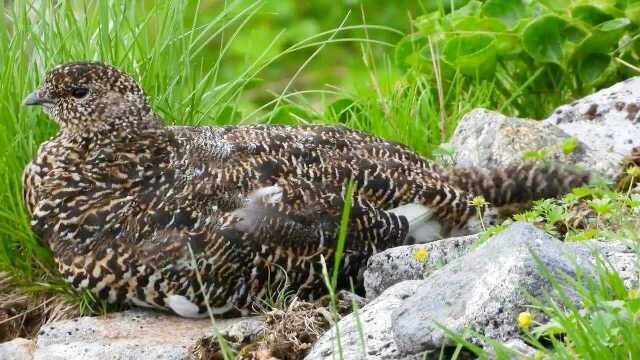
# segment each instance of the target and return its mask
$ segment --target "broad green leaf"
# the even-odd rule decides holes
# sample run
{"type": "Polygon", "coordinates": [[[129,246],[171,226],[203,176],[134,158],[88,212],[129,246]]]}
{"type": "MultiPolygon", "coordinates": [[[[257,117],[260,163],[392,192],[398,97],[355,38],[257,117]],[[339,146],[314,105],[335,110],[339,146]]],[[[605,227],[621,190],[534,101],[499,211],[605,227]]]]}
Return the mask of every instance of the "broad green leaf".
{"type": "Polygon", "coordinates": [[[628,26],[631,22],[628,18],[621,17],[623,18],[618,18],[607,21],[598,25],[597,29],[604,32],[609,32],[622,30],[628,26]]]}
{"type": "Polygon", "coordinates": [[[467,4],[470,0],[424,0],[423,3],[424,7],[428,12],[437,11],[443,10],[445,13],[449,13],[452,9],[452,4],[454,9],[458,9],[462,7],[467,4]]]}
{"type": "Polygon", "coordinates": [[[477,0],[473,0],[471,1],[470,1],[464,6],[457,9],[453,12],[451,14],[447,15],[449,17],[456,16],[470,16],[477,15],[479,10],[483,3],[477,0]]]}
{"type": "Polygon", "coordinates": [[[496,55],[497,55],[493,36],[482,34],[471,34],[469,35],[463,35],[450,38],[445,41],[442,54],[444,61],[453,67],[460,70],[461,73],[471,76],[487,77],[492,76],[497,62],[496,55]]]}
{"type": "Polygon", "coordinates": [[[573,25],[569,25],[565,30],[565,33],[567,37],[567,40],[574,43],[578,43],[583,40],[588,35],[587,30],[581,28],[581,27],[573,25]]]}
{"type": "MultiPolygon", "coordinates": [[[[429,46],[426,46],[417,54],[417,58],[421,65],[419,69],[422,73],[426,75],[431,76],[435,74],[433,66],[433,57],[432,50],[429,46]]],[[[443,61],[439,61],[440,72],[444,79],[450,79],[455,74],[455,70],[448,62],[444,61],[442,53],[443,45],[447,41],[441,41],[433,46],[433,50],[437,52],[438,57],[443,60],[443,61]]]]}
{"type": "Polygon", "coordinates": [[[639,25],[640,25],[640,2],[637,2],[629,4],[625,10],[625,16],[631,20],[634,24],[639,25]]]}
{"type": "Polygon", "coordinates": [[[564,49],[567,41],[566,31],[568,24],[563,18],[555,15],[546,15],[532,21],[523,31],[522,39],[524,48],[531,57],[540,62],[554,63],[564,67],[566,62],[567,56],[564,49]]]}
{"type": "Polygon", "coordinates": [[[593,53],[585,57],[579,61],[578,66],[577,73],[582,83],[589,86],[593,86],[600,82],[605,82],[606,78],[609,74],[608,68],[610,67],[612,59],[610,55],[599,53],[593,53]]]}
{"type": "Polygon", "coordinates": [[[525,15],[525,3],[521,0],[488,0],[482,5],[481,14],[486,17],[497,18],[510,27],[514,25],[519,19],[525,15]]]}
{"type": "Polygon", "coordinates": [[[402,38],[398,43],[395,48],[394,58],[397,65],[404,69],[419,65],[419,51],[428,45],[428,41],[426,36],[420,33],[413,33],[402,38]]]}
{"type": "Polygon", "coordinates": [[[620,39],[624,33],[626,27],[630,24],[630,20],[626,18],[618,18],[602,23],[595,27],[593,32],[584,39],[576,49],[575,57],[581,58],[593,53],[602,53],[606,54],[617,46],[620,39]]]}
{"type": "Polygon", "coordinates": [[[570,0],[539,0],[544,6],[553,11],[558,11],[558,12],[566,10],[571,6],[572,1],[570,0]]]}
{"type": "Polygon", "coordinates": [[[466,32],[482,34],[493,36],[495,40],[495,44],[498,55],[503,56],[509,56],[519,53],[522,49],[521,43],[519,38],[519,34],[510,31],[503,23],[490,18],[484,18],[476,16],[466,16],[458,19],[451,24],[454,32],[466,32]]]}
{"type": "Polygon", "coordinates": [[[583,21],[592,25],[597,25],[606,21],[613,19],[613,16],[603,11],[599,8],[595,6],[591,5],[581,5],[573,8],[571,13],[572,17],[583,21]]]}
{"type": "Polygon", "coordinates": [[[452,29],[455,31],[482,32],[489,32],[496,33],[509,31],[503,23],[496,21],[493,19],[485,18],[477,16],[464,16],[458,17],[452,22],[452,29]]]}
{"type": "Polygon", "coordinates": [[[616,0],[582,0],[576,1],[574,0],[572,6],[572,16],[575,9],[580,9],[577,13],[586,12],[584,15],[590,16],[589,13],[594,12],[593,14],[596,18],[603,15],[597,15],[597,13],[607,15],[611,18],[615,18],[623,16],[624,12],[618,7],[622,6],[618,4],[616,0]]]}
{"type": "Polygon", "coordinates": [[[435,12],[420,16],[416,19],[415,24],[419,32],[426,36],[432,36],[442,31],[442,17],[439,12],[435,12]]]}

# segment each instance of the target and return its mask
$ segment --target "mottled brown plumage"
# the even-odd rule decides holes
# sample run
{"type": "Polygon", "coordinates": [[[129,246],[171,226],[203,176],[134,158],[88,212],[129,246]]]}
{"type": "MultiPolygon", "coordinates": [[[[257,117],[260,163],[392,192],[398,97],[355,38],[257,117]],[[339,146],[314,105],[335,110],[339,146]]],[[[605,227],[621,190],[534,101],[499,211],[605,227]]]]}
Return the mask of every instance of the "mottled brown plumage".
{"type": "Polygon", "coordinates": [[[332,259],[347,183],[353,180],[353,203],[345,252],[340,271],[340,287],[356,280],[367,259],[376,251],[412,241],[409,237],[409,220],[392,209],[412,202],[429,208],[443,228],[442,235],[470,231],[475,211],[468,203],[475,195],[483,195],[498,206],[558,194],[589,180],[586,174],[528,164],[499,171],[462,169],[447,173],[403,146],[347,128],[323,126],[286,126],[264,125],[216,127],[167,127],[152,111],[140,87],[130,77],[107,65],[92,63],[75,63],[59,66],[49,73],[42,87],[26,99],[24,104],[39,104],[61,128],[57,136],[43,144],[24,172],[25,200],[37,235],[52,249],[62,275],[77,289],[88,289],[107,301],[170,309],[184,316],[199,316],[209,309],[216,315],[244,313],[286,284],[304,298],[313,298],[325,293],[319,266],[320,256],[332,259]]]}

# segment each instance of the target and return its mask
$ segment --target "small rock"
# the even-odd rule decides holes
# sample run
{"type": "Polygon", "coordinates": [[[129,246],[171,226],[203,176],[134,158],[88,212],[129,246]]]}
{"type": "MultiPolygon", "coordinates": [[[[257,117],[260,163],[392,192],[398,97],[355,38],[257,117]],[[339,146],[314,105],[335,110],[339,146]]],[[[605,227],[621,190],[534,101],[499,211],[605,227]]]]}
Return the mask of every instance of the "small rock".
{"type": "MultiPolygon", "coordinates": [[[[172,315],[140,309],[135,309],[100,317],[84,317],[72,320],[59,321],[45,325],[37,338],[37,346],[34,359],[50,360],[101,359],[190,359],[190,348],[199,338],[212,333],[213,327],[209,319],[196,320],[182,318],[172,315]]],[[[238,319],[217,319],[215,325],[221,332],[239,322],[248,321],[247,317],[238,319]]]]}
{"type": "Polygon", "coordinates": [[[551,125],[561,129],[570,136],[574,137],[587,146],[593,157],[600,159],[601,168],[596,168],[612,177],[618,174],[620,161],[630,153],[632,148],[640,145],[640,77],[634,77],[597,92],[568,105],[564,105],[556,109],[549,118],[544,121],[544,125],[551,125]]]}
{"type": "Polygon", "coordinates": [[[627,289],[636,288],[640,285],[640,264],[638,261],[638,252],[633,242],[622,240],[611,240],[607,241],[597,240],[587,240],[585,241],[571,242],[565,243],[566,248],[572,251],[581,253],[582,255],[590,257],[592,262],[596,262],[596,254],[602,255],[601,260],[608,262],[611,266],[622,278],[627,289]]]}
{"type": "MultiPolygon", "coordinates": [[[[622,276],[628,286],[638,282],[637,255],[632,244],[622,241],[586,241],[563,243],[528,223],[518,222],[476,248],[473,244],[477,236],[446,239],[432,243],[389,249],[371,258],[365,276],[368,294],[376,298],[359,310],[360,327],[352,313],[338,323],[344,358],[355,359],[365,358],[378,359],[410,359],[422,352],[429,358],[438,354],[442,346],[452,345],[443,332],[432,321],[436,320],[460,335],[467,328],[472,328],[484,335],[502,341],[509,348],[528,357],[536,351],[518,339],[517,315],[522,311],[534,312],[535,321],[544,322],[544,316],[527,307],[531,303],[529,295],[539,298],[546,291],[553,293],[547,280],[540,272],[537,264],[530,253],[532,249],[552,275],[562,283],[561,273],[574,277],[576,265],[585,270],[588,277],[594,261],[594,251],[600,252],[622,276]],[[415,256],[418,249],[427,251],[427,260],[421,263],[415,256]],[[365,351],[362,346],[359,330],[361,327],[365,341],[365,351]]],[[[335,327],[320,338],[308,355],[308,359],[330,358],[337,355],[335,327]]],[[[578,304],[578,298],[570,288],[565,288],[566,293],[578,304]]],[[[516,354],[510,354],[515,358],[521,358],[516,354]]]]}
{"type": "MultiPolygon", "coordinates": [[[[404,281],[389,288],[380,296],[368,304],[356,314],[351,314],[340,320],[338,324],[343,358],[352,360],[363,359],[373,360],[380,359],[421,359],[421,356],[405,356],[399,353],[394,341],[391,331],[391,312],[400,305],[405,299],[413,294],[420,281],[404,281]]],[[[307,360],[339,358],[338,349],[336,345],[337,340],[335,326],[319,339],[305,358],[307,360]]]]}
{"type": "Polygon", "coordinates": [[[258,334],[266,328],[265,325],[264,319],[252,318],[245,318],[247,319],[242,319],[232,324],[225,329],[221,331],[221,335],[237,343],[247,343],[255,341],[258,334]]]}
{"type": "Polygon", "coordinates": [[[0,359],[5,360],[29,360],[33,359],[33,354],[35,350],[35,345],[34,341],[27,339],[21,338],[17,338],[10,341],[0,344],[0,359]]]}
{"type": "Polygon", "coordinates": [[[454,162],[457,167],[503,167],[522,160],[523,154],[530,151],[545,150],[545,158],[587,168],[610,180],[617,178],[621,171],[621,163],[634,147],[640,146],[640,77],[634,77],[581,99],[571,104],[560,106],[546,120],[538,121],[505,116],[499,113],[483,109],[475,109],[464,116],[460,121],[449,143],[456,151],[454,162]],[[569,154],[563,154],[562,143],[569,138],[577,139],[577,147],[569,154]]]}
{"type": "Polygon", "coordinates": [[[348,307],[350,310],[354,304],[359,308],[364,307],[367,303],[367,299],[364,298],[356,294],[346,290],[339,290],[336,294],[337,305],[349,306],[348,307]]]}
{"type": "Polygon", "coordinates": [[[389,287],[404,280],[422,280],[432,272],[453,260],[467,253],[471,244],[478,240],[478,234],[469,236],[449,238],[424,244],[394,247],[374,255],[368,260],[367,267],[364,273],[364,282],[367,298],[372,299],[378,296],[389,287]]]}
{"type": "Polygon", "coordinates": [[[508,354],[501,354],[499,356],[493,347],[485,348],[489,359],[521,359],[534,358],[535,354],[538,353],[536,349],[530,346],[520,339],[512,339],[500,344],[510,351],[508,354]]]}
{"type": "Polygon", "coordinates": [[[562,143],[571,136],[560,129],[552,126],[543,126],[542,122],[531,120],[506,116],[496,112],[484,109],[475,109],[464,116],[460,121],[450,141],[450,145],[457,150],[453,161],[457,167],[477,167],[488,168],[505,167],[514,163],[522,162],[524,155],[531,151],[545,150],[546,155],[554,160],[572,164],[590,164],[596,161],[587,152],[588,148],[579,142],[573,152],[567,155],[562,150],[562,143]]]}
{"type": "MultiPolygon", "coordinates": [[[[486,336],[502,341],[510,340],[519,334],[516,318],[518,313],[527,309],[526,305],[530,304],[529,295],[539,298],[551,289],[548,281],[541,273],[530,251],[534,252],[550,273],[560,281],[560,273],[575,277],[575,265],[589,269],[590,260],[579,254],[572,260],[561,242],[528,223],[518,222],[485,242],[477,250],[455,260],[420,283],[414,295],[403,301],[392,314],[392,328],[396,344],[402,354],[413,354],[436,349],[452,344],[443,330],[437,326],[436,322],[457,333],[461,333],[467,328],[475,329],[486,336]]],[[[572,290],[567,288],[567,293],[572,294],[572,290]]]]}

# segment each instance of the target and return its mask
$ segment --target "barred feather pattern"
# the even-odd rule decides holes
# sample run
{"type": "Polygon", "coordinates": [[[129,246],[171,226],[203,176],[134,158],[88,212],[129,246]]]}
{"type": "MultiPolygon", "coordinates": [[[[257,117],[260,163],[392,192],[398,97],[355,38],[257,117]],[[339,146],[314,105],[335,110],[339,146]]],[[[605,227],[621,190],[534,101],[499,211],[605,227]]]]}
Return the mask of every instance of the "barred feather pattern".
{"type": "Polygon", "coordinates": [[[265,125],[215,127],[166,126],[151,110],[136,83],[127,75],[106,64],[76,63],[54,68],[39,91],[46,112],[62,126],[58,135],[42,145],[24,173],[24,196],[34,230],[42,242],[51,247],[62,274],[76,289],[88,289],[105,301],[171,310],[183,316],[201,316],[209,311],[218,316],[244,315],[279,289],[289,287],[307,300],[325,294],[319,259],[333,259],[340,218],[349,181],[353,184],[348,237],[339,271],[339,286],[348,287],[351,279],[357,282],[367,259],[376,252],[405,242],[409,228],[407,219],[388,210],[414,202],[430,208],[448,231],[464,228],[475,213],[468,203],[475,194],[487,194],[498,203],[521,199],[520,190],[529,198],[558,193],[586,178],[576,175],[576,181],[549,181],[549,176],[561,174],[525,166],[492,173],[480,169],[445,172],[404,146],[346,128],[326,126],[287,126],[265,125]],[[80,99],[73,98],[75,86],[87,86],[89,95],[80,99]]]}
{"type": "Polygon", "coordinates": [[[483,197],[492,205],[498,207],[513,204],[524,204],[533,200],[544,198],[549,198],[564,194],[574,188],[588,183],[590,179],[590,172],[537,162],[524,162],[519,164],[500,169],[462,168],[452,169],[443,176],[443,180],[467,192],[483,197]]]}

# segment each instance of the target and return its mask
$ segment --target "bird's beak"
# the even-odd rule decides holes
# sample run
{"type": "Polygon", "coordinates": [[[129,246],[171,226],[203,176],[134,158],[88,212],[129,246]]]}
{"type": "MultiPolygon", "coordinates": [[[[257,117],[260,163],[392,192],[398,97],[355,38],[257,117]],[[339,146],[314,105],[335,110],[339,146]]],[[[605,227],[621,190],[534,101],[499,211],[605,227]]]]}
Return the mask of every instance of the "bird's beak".
{"type": "Polygon", "coordinates": [[[49,99],[40,95],[40,92],[37,90],[25,97],[25,98],[22,103],[23,106],[40,105],[42,105],[46,103],[50,103],[53,102],[49,99]]]}

